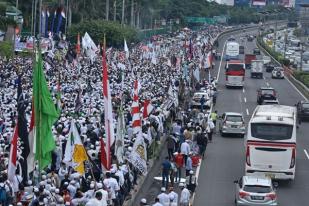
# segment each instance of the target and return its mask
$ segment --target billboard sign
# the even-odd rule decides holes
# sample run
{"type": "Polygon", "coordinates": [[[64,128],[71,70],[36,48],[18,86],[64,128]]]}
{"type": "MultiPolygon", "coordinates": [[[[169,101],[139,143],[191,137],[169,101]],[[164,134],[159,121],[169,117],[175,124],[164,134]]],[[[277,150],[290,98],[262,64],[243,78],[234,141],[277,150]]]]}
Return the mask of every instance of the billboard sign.
{"type": "Polygon", "coordinates": [[[266,6],[266,0],[252,0],[252,5],[255,6],[266,6]]]}

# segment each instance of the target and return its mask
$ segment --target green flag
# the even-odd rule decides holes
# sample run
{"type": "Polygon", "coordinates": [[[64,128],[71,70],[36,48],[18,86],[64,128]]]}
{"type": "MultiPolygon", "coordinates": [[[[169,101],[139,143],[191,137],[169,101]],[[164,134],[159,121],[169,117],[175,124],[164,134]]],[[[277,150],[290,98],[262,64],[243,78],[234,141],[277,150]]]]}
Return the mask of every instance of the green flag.
{"type": "Polygon", "coordinates": [[[36,144],[35,142],[36,148],[35,158],[39,163],[39,169],[42,170],[52,162],[51,153],[56,147],[52,132],[52,127],[55,122],[58,118],[59,114],[56,109],[53,101],[44,75],[42,58],[40,50],[39,50],[36,56],[35,66],[33,72],[33,92],[35,115],[36,139],[36,144]]]}

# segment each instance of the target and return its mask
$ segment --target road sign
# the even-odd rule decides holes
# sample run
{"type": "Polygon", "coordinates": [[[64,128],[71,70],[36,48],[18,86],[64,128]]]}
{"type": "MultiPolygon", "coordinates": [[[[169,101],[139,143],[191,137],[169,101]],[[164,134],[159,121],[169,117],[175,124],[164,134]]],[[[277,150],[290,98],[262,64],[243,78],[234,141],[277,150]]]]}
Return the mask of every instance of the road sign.
{"type": "Polygon", "coordinates": [[[186,17],[186,21],[189,23],[204,23],[211,24],[215,24],[215,20],[213,18],[201,17],[186,17]]]}

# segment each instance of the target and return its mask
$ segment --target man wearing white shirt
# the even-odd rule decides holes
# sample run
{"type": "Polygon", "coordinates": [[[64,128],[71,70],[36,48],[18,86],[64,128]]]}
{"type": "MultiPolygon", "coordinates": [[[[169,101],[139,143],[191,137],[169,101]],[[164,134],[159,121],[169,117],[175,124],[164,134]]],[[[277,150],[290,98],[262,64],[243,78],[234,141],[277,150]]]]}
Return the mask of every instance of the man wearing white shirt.
{"type": "Polygon", "coordinates": [[[98,188],[97,192],[101,192],[102,196],[102,199],[100,200],[101,204],[100,206],[107,206],[108,193],[107,191],[103,189],[103,184],[101,183],[97,183],[97,188],[98,188]]]}
{"type": "Polygon", "coordinates": [[[159,197],[155,198],[155,204],[151,205],[154,206],[163,206],[160,202],[159,198],[157,198],[159,197]]]}
{"type": "Polygon", "coordinates": [[[173,187],[170,187],[170,190],[168,191],[170,191],[168,195],[169,195],[170,199],[171,205],[175,205],[178,206],[178,194],[175,192],[173,187]]]}
{"type": "Polygon", "coordinates": [[[185,189],[185,185],[182,183],[179,184],[179,185],[181,189],[181,194],[180,199],[179,203],[180,201],[180,206],[189,206],[190,200],[190,196],[191,196],[190,192],[186,187],[185,189]]]}
{"type": "Polygon", "coordinates": [[[159,199],[160,203],[164,206],[169,206],[170,204],[170,199],[169,195],[165,193],[166,191],[165,187],[162,187],[161,190],[162,193],[157,196],[159,199]]]}
{"type": "Polygon", "coordinates": [[[103,182],[103,183],[107,189],[110,193],[110,196],[113,202],[115,203],[117,200],[117,193],[120,189],[119,185],[116,179],[111,177],[111,175],[109,171],[107,172],[106,173],[106,177],[103,182]]]}
{"type": "Polygon", "coordinates": [[[96,192],[95,196],[96,197],[91,199],[87,202],[86,206],[101,206],[101,202],[100,202],[102,198],[102,193],[100,192],[96,192]]]}
{"type": "Polygon", "coordinates": [[[180,148],[181,152],[181,153],[184,157],[184,160],[185,164],[186,164],[188,156],[190,152],[190,146],[188,142],[190,141],[188,140],[187,140],[181,144],[181,150],[180,148]]]}

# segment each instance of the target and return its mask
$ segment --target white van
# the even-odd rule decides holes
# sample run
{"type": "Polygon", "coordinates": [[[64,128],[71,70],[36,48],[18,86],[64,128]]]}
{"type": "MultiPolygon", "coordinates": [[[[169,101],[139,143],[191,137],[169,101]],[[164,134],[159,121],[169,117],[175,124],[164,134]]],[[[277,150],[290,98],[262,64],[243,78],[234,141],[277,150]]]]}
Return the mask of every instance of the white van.
{"type": "Polygon", "coordinates": [[[278,179],[293,180],[295,176],[296,158],[296,129],[297,123],[296,116],[297,112],[295,107],[280,105],[261,105],[256,107],[250,120],[248,126],[247,136],[245,140],[246,152],[246,160],[245,169],[246,175],[263,175],[271,178],[278,179]]]}

